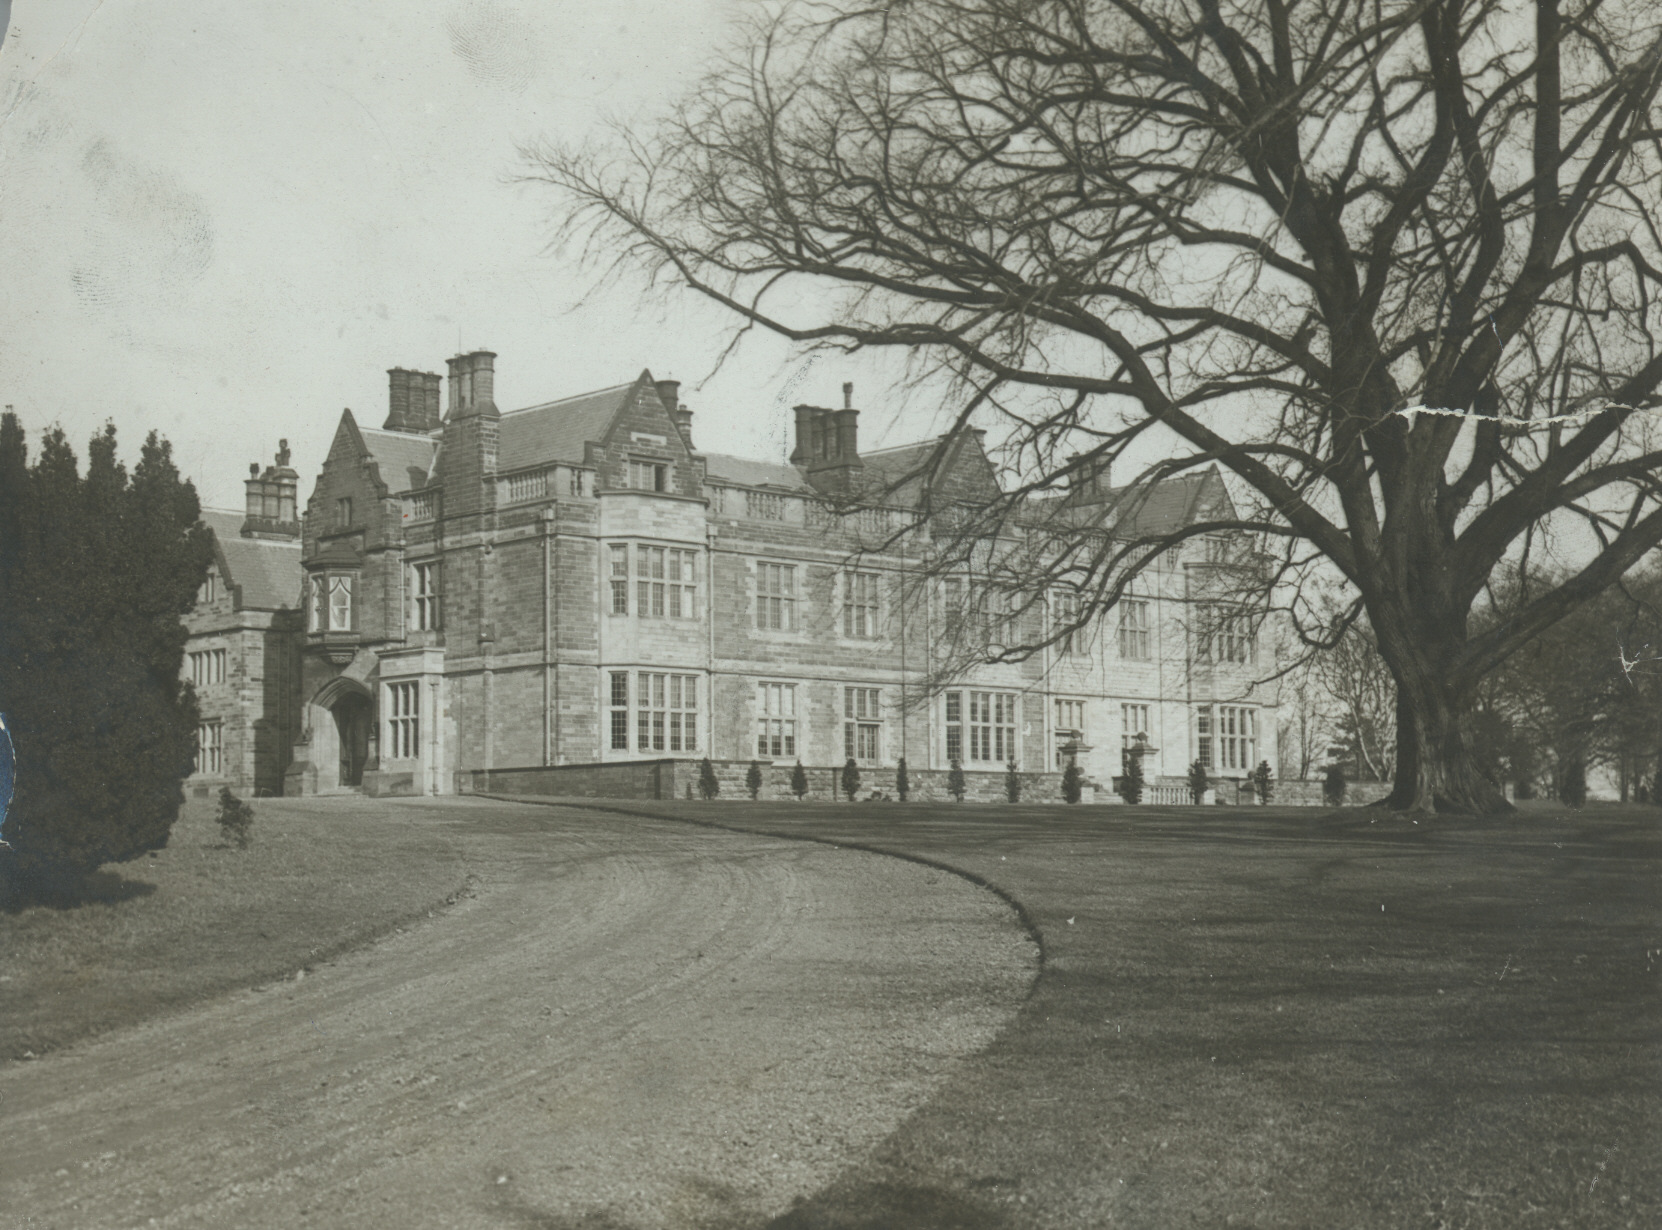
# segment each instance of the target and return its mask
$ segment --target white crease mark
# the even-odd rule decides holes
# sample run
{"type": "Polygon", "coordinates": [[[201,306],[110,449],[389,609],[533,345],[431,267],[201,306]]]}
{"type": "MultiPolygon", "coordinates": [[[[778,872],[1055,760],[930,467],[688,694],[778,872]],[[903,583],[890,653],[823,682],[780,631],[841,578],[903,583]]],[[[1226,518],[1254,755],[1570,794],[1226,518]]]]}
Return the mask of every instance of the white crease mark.
{"type": "MultiPolygon", "coordinates": [[[[1401,409],[1394,413],[1409,417],[1411,423],[1418,414],[1432,414],[1476,419],[1481,422],[1492,421],[1517,429],[1525,430],[1565,423],[1580,423],[1611,410],[1623,410],[1631,412],[1641,412],[1640,408],[1612,403],[1593,409],[1543,417],[1526,419],[1477,413],[1473,411],[1453,408],[1418,405],[1401,409]]],[[[1641,411],[1648,414],[1658,413],[1658,407],[1641,411]]]]}

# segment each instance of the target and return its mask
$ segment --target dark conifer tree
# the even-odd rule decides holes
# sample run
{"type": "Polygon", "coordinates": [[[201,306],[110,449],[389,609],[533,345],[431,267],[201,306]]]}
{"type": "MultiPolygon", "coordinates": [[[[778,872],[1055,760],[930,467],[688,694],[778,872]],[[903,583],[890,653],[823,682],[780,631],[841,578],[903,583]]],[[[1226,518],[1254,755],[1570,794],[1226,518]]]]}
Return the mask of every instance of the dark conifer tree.
{"type": "Polygon", "coordinates": [[[16,749],[16,792],[8,820],[8,878],[18,895],[65,895],[101,864],[127,861],[164,845],[183,799],[182,782],[193,769],[197,713],[193,690],[180,679],[186,632],[181,622],[206,575],[213,551],[192,485],[179,477],[167,444],[152,432],[130,477],[117,459],[113,426],[91,440],[85,478],[62,431],[47,432],[33,467],[28,466],[24,435],[14,415],[0,422],[0,693],[16,749]]]}
{"type": "Polygon", "coordinates": [[[1188,787],[1194,804],[1199,805],[1203,804],[1205,792],[1209,787],[1209,777],[1205,766],[1198,758],[1189,766],[1188,777],[1188,787]]]}
{"type": "Polygon", "coordinates": [[[850,757],[846,761],[841,773],[841,788],[850,802],[854,801],[861,784],[861,774],[854,758],[850,757]]]}
{"type": "Polygon", "coordinates": [[[966,778],[960,762],[954,758],[950,763],[947,787],[948,791],[957,801],[962,802],[966,792],[966,778]]]}
{"type": "Polygon", "coordinates": [[[1129,804],[1137,804],[1142,801],[1145,779],[1141,755],[1129,754],[1124,757],[1124,772],[1119,780],[1118,791],[1123,801],[1129,804]]]}

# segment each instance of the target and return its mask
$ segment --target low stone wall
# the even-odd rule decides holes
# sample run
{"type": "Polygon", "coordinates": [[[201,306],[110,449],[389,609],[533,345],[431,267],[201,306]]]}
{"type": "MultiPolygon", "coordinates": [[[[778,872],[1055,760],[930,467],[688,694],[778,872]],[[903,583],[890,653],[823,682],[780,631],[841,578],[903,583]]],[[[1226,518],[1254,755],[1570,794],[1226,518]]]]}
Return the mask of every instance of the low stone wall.
{"type": "MultiPolygon", "coordinates": [[[[515,794],[628,799],[682,799],[699,797],[700,760],[694,759],[659,760],[464,771],[457,774],[457,793],[515,794]]],[[[1004,803],[1007,799],[1004,771],[964,770],[966,801],[1004,803]]],[[[1321,781],[1276,781],[1272,805],[1325,807],[1321,781]]],[[[1023,803],[1062,803],[1060,772],[1019,773],[1023,803]]],[[[949,801],[948,770],[909,770],[909,798],[918,801],[949,801]]],[[[722,798],[748,798],[746,778],[751,761],[712,761],[722,798]]],[[[805,766],[809,800],[841,799],[841,767],[805,766]]],[[[764,800],[791,800],[792,763],[761,764],[762,782],[758,797],[764,800]]],[[[855,799],[898,798],[894,768],[863,769],[855,799]]],[[[1209,802],[1229,806],[1250,806],[1257,803],[1249,781],[1214,777],[1209,802]]],[[[1147,803],[1190,805],[1186,778],[1159,777],[1145,791],[1147,803]]],[[[1362,806],[1388,795],[1389,783],[1350,783],[1344,801],[1344,806],[1362,806]]],[[[1108,783],[1085,787],[1084,802],[1120,803],[1108,783]]]]}
{"type": "MultiPolygon", "coordinates": [[[[663,760],[463,771],[457,773],[456,789],[458,793],[512,794],[631,799],[663,799],[679,797],[674,787],[678,768],[683,762],[663,760]]],[[[697,765],[694,761],[689,780],[697,781],[697,765]]]]}
{"type": "MultiPolygon", "coordinates": [[[[1290,780],[1274,782],[1272,803],[1285,806],[1328,806],[1323,795],[1323,783],[1317,780],[1290,780]]],[[[1392,788],[1390,783],[1370,782],[1352,782],[1347,785],[1341,806],[1347,807],[1368,805],[1386,797],[1392,788]]]]}
{"type": "MultiPolygon", "coordinates": [[[[694,759],[665,760],[463,771],[457,774],[457,793],[521,794],[603,798],[674,799],[698,797],[701,760],[694,759]]],[[[999,802],[1007,800],[1004,771],[964,771],[966,800],[999,802]]],[[[909,772],[909,798],[921,801],[945,801],[952,797],[947,790],[948,770],[913,770],[909,772]]],[[[746,798],[749,761],[712,761],[722,798],[746,798]]],[[[1020,773],[1023,802],[1061,802],[1059,773],[1020,773]]],[[[840,786],[842,767],[804,766],[809,799],[843,798],[840,786]]],[[[895,768],[862,769],[856,799],[897,798],[895,768]]],[[[761,764],[763,782],[758,797],[767,800],[790,800],[793,764],[761,764]]]]}

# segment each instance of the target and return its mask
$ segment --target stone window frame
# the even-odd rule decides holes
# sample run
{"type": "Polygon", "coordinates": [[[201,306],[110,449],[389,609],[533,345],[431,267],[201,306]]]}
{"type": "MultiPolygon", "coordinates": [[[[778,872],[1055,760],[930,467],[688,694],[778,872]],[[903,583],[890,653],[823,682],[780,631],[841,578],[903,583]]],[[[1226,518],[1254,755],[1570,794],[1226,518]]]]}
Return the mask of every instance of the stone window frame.
{"type": "Polygon", "coordinates": [[[862,685],[848,685],[843,688],[844,700],[844,756],[863,765],[881,765],[883,757],[883,725],[881,687],[862,685]]]}
{"type": "Polygon", "coordinates": [[[1066,768],[1066,758],[1061,750],[1061,736],[1066,732],[1082,743],[1085,741],[1088,724],[1089,703],[1088,698],[1076,696],[1054,696],[1053,701],[1054,714],[1053,737],[1056,742],[1056,768],[1060,771],[1066,768]]]}
{"type": "Polygon", "coordinates": [[[228,650],[222,647],[209,647],[189,651],[187,660],[189,677],[193,685],[198,688],[225,683],[227,674],[228,650]]]}
{"type": "Polygon", "coordinates": [[[630,456],[626,460],[624,466],[625,488],[633,490],[661,493],[669,490],[669,464],[665,460],[630,456]],[[651,479],[650,485],[641,481],[649,475],[651,479]]]}
{"type": "Polygon", "coordinates": [[[635,705],[636,751],[643,752],[694,753],[698,751],[699,707],[698,703],[699,675],[672,671],[641,670],[635,672],[635,705]]]}
{"type": "Polygon", "coordinates": [[[399,760],[418,759],[421,753],[421,688],[419,679],[389,681],[385,683],[386,727],[385,758],[399,760]]]}
{"type": "Polygon", "coordinates": [[[797,695],[798,681],[758,679],[756,697],[757,754],[759,758],[774,760],[785,759],[799,759],[803,741],[803,724],[797,695]]]}
{"type": "Polygon", "coordinates": [[[443,626],[442,612],[443,580],[441,558],[411,562],[410,568],[410,587],[413,631],[441,631],[443,626]]]}
{"type": "Polygon", "coordinates": [[[1147,598],[1126,596],[1119,600],[1118,648],[1120,659],[1130,661],[1152,661],[1151,600],[1147,598]]]}
{"type": "Polygon", "coordinates": [[[843,600],[843,635],[845,639],[866,641],[880,639],[882,606],[881,585],[881,573],[873,570],[847,569],[842,572],[843,600]],[[859,590],[870,590],[864,594],[859,590]]]}
{"type": "Polygon", "coordinates": [[[223,746],[224,719],[215,718],[199,721],[197,725],[197,749],[193,766],[193,774],[204,776],[221,776],[224,771],[223,746]]]}
{"type": "Polygon", "coordinates": [[[795,561],[761,559],[754,562],[754,581],[753,628],[759,632],[792,636],[800,632],[803,622],[798,608],[803,596],[796,572],[804,566],[795,561]]]}
{"type": "Polygon", "coordinates": [[[1248,774],[1255,768],[1259,753],[1259,707],[1254,705],[1227,705],[1209,703],[1195,706],[1197,757],[1208,771],[1248,774]]]}
{"type": "Polygon", "coordinates": [[[608,671],[609,701],[609,721],[610,751],[629,751],[629,722],[631,689],[629,684],[630,672],[626,670],[608,671]]]}

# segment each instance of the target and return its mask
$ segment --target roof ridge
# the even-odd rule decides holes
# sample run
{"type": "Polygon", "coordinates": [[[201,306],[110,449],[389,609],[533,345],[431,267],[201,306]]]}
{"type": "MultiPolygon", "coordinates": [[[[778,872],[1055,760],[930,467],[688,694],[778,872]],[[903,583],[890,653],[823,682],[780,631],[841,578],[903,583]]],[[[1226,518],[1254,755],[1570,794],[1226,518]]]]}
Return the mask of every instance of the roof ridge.
{"type": "Polygon", "coordinates": [[[879,449],[861,451],[861,459],[911,448],[915,448],[928,444],[934,444],[950,437],[951,433],[942,433],[938,435],[907,443],[887,446],[879,449]]]}
{"type": "Polygon", "coordinates": [[[507,411],[502,412],[503,417],[521,414],[536,410],[547,409],[574,401],[633,388],[638,379],[576,394],[507,411]]]}

